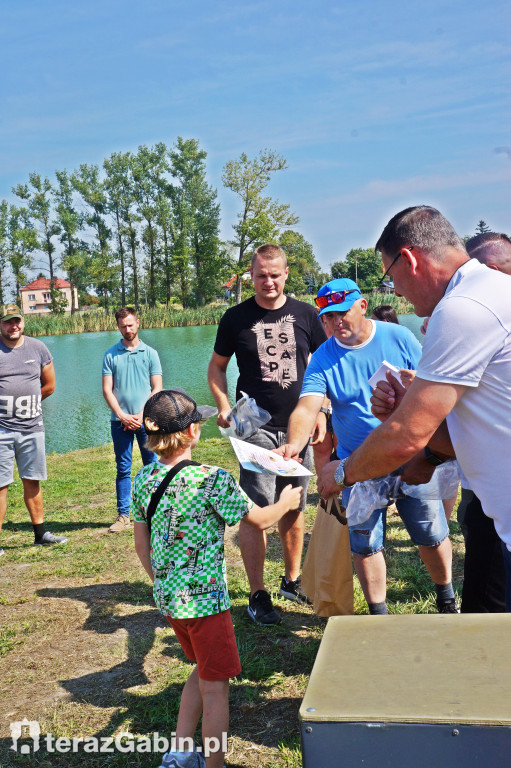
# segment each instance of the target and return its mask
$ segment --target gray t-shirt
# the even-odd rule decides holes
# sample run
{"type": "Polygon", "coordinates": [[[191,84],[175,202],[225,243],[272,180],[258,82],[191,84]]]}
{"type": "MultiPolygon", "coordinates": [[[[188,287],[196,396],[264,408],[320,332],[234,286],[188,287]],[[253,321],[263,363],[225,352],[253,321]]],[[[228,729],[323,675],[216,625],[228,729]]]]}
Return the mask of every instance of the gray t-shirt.
{"type": "Polygon", "coordinates": [[[39,340],[24,336],[24,343],[21,347],[9,348],[0,338],[0,428],[27,433],[44,431],[41,403],[41,369],[52,361],[52,357],[47,347],[39,340]]]}

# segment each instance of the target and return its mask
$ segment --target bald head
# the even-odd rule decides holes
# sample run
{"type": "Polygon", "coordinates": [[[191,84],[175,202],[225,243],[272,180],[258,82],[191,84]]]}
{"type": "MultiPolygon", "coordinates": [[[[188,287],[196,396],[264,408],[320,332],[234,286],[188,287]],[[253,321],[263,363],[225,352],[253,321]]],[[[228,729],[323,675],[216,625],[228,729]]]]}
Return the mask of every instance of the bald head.
{"type": "Polygon", "coordinates": [[[511,239],[504,234],[488,232],[477,235],[469,240],[466,244],[467,252],[471,258],[475,258],[483,264],[498,271],[511,275],[511,239]]]}

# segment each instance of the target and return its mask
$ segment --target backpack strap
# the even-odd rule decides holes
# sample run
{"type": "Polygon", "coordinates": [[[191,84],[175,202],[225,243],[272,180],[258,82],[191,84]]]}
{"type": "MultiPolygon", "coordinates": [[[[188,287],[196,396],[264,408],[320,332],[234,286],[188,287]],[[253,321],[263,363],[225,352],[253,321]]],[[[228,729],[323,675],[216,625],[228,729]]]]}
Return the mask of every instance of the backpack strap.
{"type": "Polygon", "coordinates": [[[200,466],[199,463],[189,460],[183,460],[172,467],[152,494],[146,513],[146,522],[150,535],[151,531],[151,521],[158,504],[168,486],[181,469],[187,466],[200,466]]]}

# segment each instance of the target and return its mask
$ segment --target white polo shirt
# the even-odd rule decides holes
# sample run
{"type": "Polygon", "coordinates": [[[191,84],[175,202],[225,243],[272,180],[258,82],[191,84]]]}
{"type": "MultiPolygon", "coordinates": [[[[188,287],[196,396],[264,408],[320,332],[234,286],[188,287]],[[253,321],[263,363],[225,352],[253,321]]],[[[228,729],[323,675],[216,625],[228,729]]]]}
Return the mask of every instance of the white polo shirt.
{"type": "Polygon", "coordinates": [[[417,373],[418,377],[429,381],[462,385],[467,388],[456,406],[447,417],[447,424],[459,464],[471,488],[481,501],[485,514],[494,519],[497,533],[511,551],[511,277],[481,265],[477,260],[471,259],[460,267],[449,282],[444,296],[435,309],[430,320],[417,373]]]}

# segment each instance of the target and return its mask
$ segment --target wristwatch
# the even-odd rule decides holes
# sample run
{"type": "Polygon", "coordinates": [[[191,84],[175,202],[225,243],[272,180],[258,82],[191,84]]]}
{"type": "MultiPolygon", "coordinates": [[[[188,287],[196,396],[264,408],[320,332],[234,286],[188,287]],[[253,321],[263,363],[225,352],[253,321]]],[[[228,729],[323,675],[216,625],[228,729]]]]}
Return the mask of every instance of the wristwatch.
{"type": "Polygon", "coordinates": [[[348,457],[341,460],[335,472],[334,477],[336,483],[343,488],[349,487],[353,484],[349,484],[345,482],[344,466],[348,457]]]}
{"type": "Polygon", "coordinates": [[[328,417],[330,414],[330,410],[327,408],[323,406],[320,408],[320,412],[323,413],[328,417]]]}
{"type": "Polygon", "coordinates": [[[442,465],[448,459],[442,459],[431,451],[427,445],[424,449],[426,461],[435,467],[442,465]]]}

